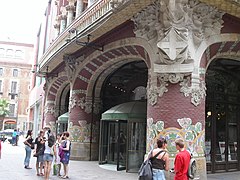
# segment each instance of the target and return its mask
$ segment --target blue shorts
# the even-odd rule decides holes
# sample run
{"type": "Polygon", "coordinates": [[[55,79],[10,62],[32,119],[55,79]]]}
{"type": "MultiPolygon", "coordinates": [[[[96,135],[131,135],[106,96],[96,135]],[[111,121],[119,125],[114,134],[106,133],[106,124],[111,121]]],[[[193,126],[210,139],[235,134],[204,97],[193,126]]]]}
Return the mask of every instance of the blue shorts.
{"type": "Polygon", "coordinates": [[[165,177],[164,170],[156,169],[153,168],[152,170],[153,172],[153,180],[165,180],[165,177]]]}
{"type": "Polygon", "coordinates": [[[49,161],[50,162],[51,161],[52,163],[53,159],[53,155],[49,154],[44,154],[43,157],[44,162],[45,161],[49,161]]]}

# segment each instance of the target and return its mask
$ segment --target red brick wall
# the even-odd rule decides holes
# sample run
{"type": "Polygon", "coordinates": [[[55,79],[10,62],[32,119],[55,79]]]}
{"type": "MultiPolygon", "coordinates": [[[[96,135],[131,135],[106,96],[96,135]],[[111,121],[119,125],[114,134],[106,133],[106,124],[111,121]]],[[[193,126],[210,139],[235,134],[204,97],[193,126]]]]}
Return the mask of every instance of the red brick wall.
{"type": "Polygon", "coordinates": [[[180,93],[180,85],[178,84],[169,84],[168,88],[168,92],[164,93],[163,97],[159,97],[158,99],[158,103],[156,105],[152,106],[153,105],[148,104],[148,118],[153,118],[155,124],[158,121],[164,121],[165,125],[164,128],[173,127],[180,128],[180,127],[177,122],[177,119],[182,118],[191,118],[192,120],[192,124],[196,124],[197,122],[201,122],[204,128],[205,120],[205,99],[201,100],[201,104],[196,107],[191,102],[191,95],[188,97],[184,97],[184,93],[180,93]]]}

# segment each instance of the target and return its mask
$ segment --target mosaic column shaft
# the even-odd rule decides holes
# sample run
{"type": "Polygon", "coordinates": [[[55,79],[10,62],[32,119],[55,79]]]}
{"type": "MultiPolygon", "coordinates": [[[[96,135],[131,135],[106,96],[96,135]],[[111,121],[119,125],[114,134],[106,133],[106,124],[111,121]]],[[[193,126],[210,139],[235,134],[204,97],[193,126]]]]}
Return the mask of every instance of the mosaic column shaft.
{"type": "Polygon", "coordinates": [[[98,156],[98,129],[99,125],[96,124],[96,117],[91,111],[91,103],[85,101],[85,97],[83,97],[79,94],[76,94],[77,89],[76,91],[72,91],[72,95],[70,100],[69,115],[69,131],[71,135],[72,145],[72,153],[71,157],[72,159],[81,160],[97,160],[98,156]]]}
{"type": "MultiPolygon", "coordinates": [[[[186,148],[188,150],[192,153],[197,160],[198,170],[198,176],[202,179],[206,179],[206,162],[204,153],[205,141],[205,95],[204,98],[201,94],[201,88],[195,88],[185,85],[184,80],[180,83],[173,84],[169,82],[165,85],[166,91],[162,95],[162,96],[157,99],[156,103],[152,104],[148,103],[147,126],[147,152],[155,146],[155,140],[162,136],[166,138],[168,142],[168,150],[170,154],[171,159],[170,168],[173,168],[174,159],[177,152],[175,145],[175,139],[180,138],[184,139],[186,148]],[[198,101],[194,98],[201,99],[201,101],[198,101]],[[194,106],[193,102],[197,102],[194,106]]],[[[150,99],[147,101],[151,102],[150,99]]]]}

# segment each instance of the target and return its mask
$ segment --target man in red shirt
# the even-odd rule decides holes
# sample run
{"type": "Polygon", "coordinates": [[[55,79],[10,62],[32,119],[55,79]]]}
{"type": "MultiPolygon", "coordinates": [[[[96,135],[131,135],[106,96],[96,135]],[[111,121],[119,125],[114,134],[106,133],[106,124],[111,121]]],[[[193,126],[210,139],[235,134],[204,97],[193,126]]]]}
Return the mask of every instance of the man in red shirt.
{"type": "Polygon", "coordinates": [[[189,163],[190,161],[190,154],[184,147],[184,143],[183,139],[177,139],[175,140],[176,148],[179,152],[177,154],[175,158],[174,167],[175,175],[174,180],[187,180],[189,179],[187,175],[189,163]]]}

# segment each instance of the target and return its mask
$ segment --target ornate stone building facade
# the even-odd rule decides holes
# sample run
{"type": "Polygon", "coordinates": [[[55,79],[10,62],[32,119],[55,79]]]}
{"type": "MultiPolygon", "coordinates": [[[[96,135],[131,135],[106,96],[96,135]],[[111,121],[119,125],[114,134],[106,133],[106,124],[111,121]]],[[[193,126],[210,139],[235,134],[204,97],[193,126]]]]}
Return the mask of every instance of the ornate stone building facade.
{"type": "MultiPolygon", "coordinates": [[[[206,77],[211,63],[221,59],[239,60],[240,36],[239,32],[240,26],[238,2],[225,1],[220,2],[189,0],[174,1],[170,0],[158,0],[154,1],[144,0],[103,0],[99,1],[65,0],[58,0],[49,4],[46,25],[48,39],[52,39],[52,42],[46,42],[47,47],[38,62],[38,72],[46,75],[44,123],[51,125],[54,130],[58,121],[58,117],[65,112],[60,112],[60,107],[65,106],[69,114],[68,125],[72,141],[72,158],[82,160],[98,160],[101,156],[104,139],[101,133],[103,126],[101,118],[102,113],[116,105],[127,102],[140,99],[147,102],[145,126],[146,131],[144,153],[149,151],[155,144],[156,137],[165,136],[168,141],[168,149],[173,163],[176,152],[174,140],[179,137],[184,139],[187,147],[197,159],[198,169],[198,176],[202,179],[206,179],[206,172],[216,172],[221,169],[227,170],[232,169],[239,170],[232,161],[225,159],[220,162],[214,157],[217,153],[215,145],[218,141],[213,134],[211,147],[216,150],[211,155],[212,163],[206,162],[205,140],[206,126],[206,96],[207,92],[206,77]],[[55,14],[56,22],[48,20],[55,14]],[[228,166],[220,166],[223,161],[228,166]],[[54,27],[56,33],[50,33],[54,27]]],[[[111,138],[105,145],[109,148],[106,149],[105,163],[116,160],[107,153],[113,151],[111,142],[115,138],[111,138]]],[[[225,66],[238,66],[234,63],[229,65],[224,61],[221,65],[222,71],[225,66]]],[[[133,152],[128,149],[133,145],[128,141],[127,150],[127,156],[133,152]]],[[[135,158],[136,164],[142,161],[143,157],[135,158]]],[[[126,168],[129,172],[131,168],[128,163],[126,168]]],[[[109,125],[109,136],[111,136],[111,125],[109,125]]],[[[138,145],[134,150],[140,153],[138,145]]],[[[226,138],[225,144],[232,141],[226,138]]],[[[212,132],[214,127],[207,132],[212,132]]]]}

